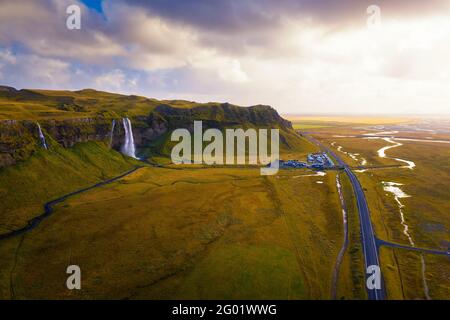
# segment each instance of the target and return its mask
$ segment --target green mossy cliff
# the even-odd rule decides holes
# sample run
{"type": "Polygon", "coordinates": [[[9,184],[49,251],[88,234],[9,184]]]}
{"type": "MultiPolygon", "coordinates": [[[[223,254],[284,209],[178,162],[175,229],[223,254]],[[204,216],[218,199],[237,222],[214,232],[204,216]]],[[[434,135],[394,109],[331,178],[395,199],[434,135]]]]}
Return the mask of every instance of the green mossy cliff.
{"type": "Polygon", "coordinates": [[[248,107],[241,107],[226,103],[209,103],[201,104],[182,100],[162,101],[135,96],[127,96],[91,90],[69,91],[19,90],[8,87],[0,87],[0,168],[8,166],[27,159],[43,147],[39,137],[38,124],[40,125],[49,147],[59,146],[70,148],[81,142],[97,141],[109,143],[113,149],[120,150],[125,137],[122,117],[129,117],[132,123],[134,140],[138,149],[145,149],[161,140],[169,132],[177,128],[192,129],[194,120],[202,120],[205,128],[248,127],[270,127],[290,131],[292,127],[290,122],[280,117],[276,110],[269,106],[260,105],[248,107]],[[113,120],[115,123],[114,130],[111,135],[113,120]]]}

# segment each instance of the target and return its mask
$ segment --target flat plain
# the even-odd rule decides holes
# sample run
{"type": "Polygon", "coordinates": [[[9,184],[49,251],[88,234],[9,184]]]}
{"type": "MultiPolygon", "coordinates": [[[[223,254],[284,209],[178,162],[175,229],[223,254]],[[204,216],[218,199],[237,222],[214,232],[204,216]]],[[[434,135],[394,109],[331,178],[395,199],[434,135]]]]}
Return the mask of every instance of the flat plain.
{"type": "MultiPolygon", "coordinates": [[[[450,236],[450,188],[450,134],[442,128],[441,122],[435,121],[437,130],[430,130],[428,120],[426,129],[422,129],[422,121],[418,119],[397,119],[397,123],[383,118],[369,120],[361,119],[325,117],[321,119],[315,119],[317,128],[300,130],[306,131],[332,149],[348,164],[353,167],[364,189],[368,202],[377,238],[411,247],[411,240],[416,247],[445,251],[449,252],[450,236]],[[386,182],[394,183],[404,194],[399,197],[385,189],[386,182]],[[384,157],[380,157],[380,149],[400,143],[397,147],[385,149],[384,157]],[[413,168],[409,163],[400,160],[414,162],[413,168]]],[[[381,247],[381,264],[386,284],[388,297],[394,299],[447,299],[450,286],[450,265],[448,257],[423,254],[402,249],[395,249],[388,247],[381,247]]]]}

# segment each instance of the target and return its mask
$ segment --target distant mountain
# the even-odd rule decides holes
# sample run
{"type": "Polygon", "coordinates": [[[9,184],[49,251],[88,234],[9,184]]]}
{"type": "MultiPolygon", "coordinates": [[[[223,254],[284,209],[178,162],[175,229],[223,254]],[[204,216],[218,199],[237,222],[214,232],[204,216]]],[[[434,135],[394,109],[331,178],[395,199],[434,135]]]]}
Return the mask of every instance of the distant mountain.
{"type": "Polygon", "coordinates": [[[0,86],[0,92],[17,92],[17,90],[15,88],[7,86],[0,86]]]}

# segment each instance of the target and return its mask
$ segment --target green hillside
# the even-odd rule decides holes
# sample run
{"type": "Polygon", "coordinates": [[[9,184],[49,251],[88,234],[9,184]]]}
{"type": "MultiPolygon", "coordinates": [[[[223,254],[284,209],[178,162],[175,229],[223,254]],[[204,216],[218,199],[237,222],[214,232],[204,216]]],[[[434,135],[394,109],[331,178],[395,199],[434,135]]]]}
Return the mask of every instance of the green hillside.
{"type": "Polygon", "coordinates": [[[0,169],[0,235],[10,230],[15,230],[26,225],[27,221],[43,212],[43,204],[57,197],[118,175],[134,167],[138,162],[130,158],[125,157],[118,152],[110,149],[105,144],[97,142],[78,143],[74,148],[65,148],[55,145],[49,150],[42,149],[27,160],[6,168],[0,169]]]}
{"type": "Polygon", "coordinates": [[[15,88],[4,86],[0,86],[0,120],[32,120],[63,119],[93,117],[100,116],[110,118],[117,118],[125,115],[130,116],[139,116],[146,115],[159,105],[168,105],[177,108],[192,108],[202,106],[208,106],[213,107],[221,104],[213,102],[205,104],[181,100],[159,100],[133,95],[124,95],[87,89],[77,91],[57,90],[36,90],[26,89],[16,90],[15,88]]]}

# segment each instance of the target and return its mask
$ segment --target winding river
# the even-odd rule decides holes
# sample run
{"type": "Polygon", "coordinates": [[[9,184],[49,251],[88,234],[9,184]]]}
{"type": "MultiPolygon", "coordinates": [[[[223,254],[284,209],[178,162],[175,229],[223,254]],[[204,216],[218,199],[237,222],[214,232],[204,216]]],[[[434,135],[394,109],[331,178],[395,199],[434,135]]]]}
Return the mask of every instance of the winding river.
{"type": "Polygon", "coordinates": [[[386,158],[395,160],[399,162],[406,163],[407,165],[403,167],[413,170],[412,169],[416,166],[414,162],[412,161],[386,156],[385,152],[390,149],[402,146],[403,144],[399,142],[395,141],[391,138],[381,138],[385,141],[392,144],[382,148],[377,151],[379,157],[382,158],[386,158]]]}
{"type": "MultiPolygon", "coordinates": [[[[398,206],[400,217],[400,222],[403,228],[403,234],[407,237],[409,242],[412,247],[415,247],[415,243],[409,231],[409,227],[405,220],[404,205],[401,201],[401,199],[411,197],[407,194],[400,188],[403,184],[398,183],[394,182],[388,182],[382,181],[383,189],[387,192],[392,194],[398,206]]],[[[390,149],[399,147],[403,145],[403,144],[397,141],[394,141],[394,138],[390,137],[381,138],[379,137],[368,137],[365,139],[382,139],[387,142],[391,144],[382,148],[377,151],[379,158],[386,158],[395,160],[407,164],[401,168],[407,168],[412,170],[417,166],[413,161],[392,157],[386,156],[386,151],[390,149]]],[[[420,255],[421,261],[421,270],[423,286],[426,299],[431,300],[429,293],[429,288],[426,279],[426,265],[425,260],[423,254],[420,255]]],[[[384,132],[387,133],[392,133],[390,132],[384,132]]]]}

